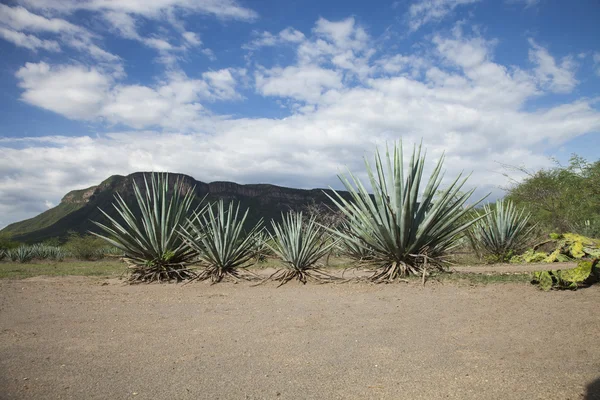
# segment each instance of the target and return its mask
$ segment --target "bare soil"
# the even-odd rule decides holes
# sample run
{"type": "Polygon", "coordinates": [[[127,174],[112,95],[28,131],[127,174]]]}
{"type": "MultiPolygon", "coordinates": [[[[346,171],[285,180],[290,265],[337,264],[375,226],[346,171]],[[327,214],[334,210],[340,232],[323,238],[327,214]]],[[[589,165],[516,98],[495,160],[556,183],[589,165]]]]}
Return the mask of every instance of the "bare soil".
{"type": "Polygon", "coordinates": [[[210,285],[206,283],[125,286],[120,281],[78,277],[40,278],[0,281],[0,399],[438,399],[600,399],[600,312],[600,289],[594,286],[583,290],[545,293],[525,284],[500,284],[473,286],[446,283],[373,285],[364,283],[316,285],[288,284],[277,289],[271,282],[256,288],[247,283],[210,285]]]}

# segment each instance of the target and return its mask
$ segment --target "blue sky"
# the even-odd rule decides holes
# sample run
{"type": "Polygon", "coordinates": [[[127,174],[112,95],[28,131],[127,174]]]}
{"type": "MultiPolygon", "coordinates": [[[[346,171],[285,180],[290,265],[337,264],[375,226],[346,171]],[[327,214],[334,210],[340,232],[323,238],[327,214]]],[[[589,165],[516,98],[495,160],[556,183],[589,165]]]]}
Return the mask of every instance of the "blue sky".
{"type": "Polygon", "coordinates": [[[29,217],[57,204],[67,191],[97,184],[111,174],[126,174],[141,170],[164,170],[186,173],[204,181],[230,180],[242,183],[270,183],[298,187],[339,187],[336,174],[345,168],[362,171],[362,156],[369,156],[376,146],[402,138],[407,145],[423,140],[431,164],[445,151],[447,176],[474,171],[469,184],[500,197],[505,185],[501,163],[537,169],[551,165],[550,156],[565,162],[573,152],[596,161],[600,147],[600,27],[600,3],[594,0],[563,1],[539,0],[290,1],[180,0],[9,0],[0,4],[0,217],[0,226],[29,217]]]}

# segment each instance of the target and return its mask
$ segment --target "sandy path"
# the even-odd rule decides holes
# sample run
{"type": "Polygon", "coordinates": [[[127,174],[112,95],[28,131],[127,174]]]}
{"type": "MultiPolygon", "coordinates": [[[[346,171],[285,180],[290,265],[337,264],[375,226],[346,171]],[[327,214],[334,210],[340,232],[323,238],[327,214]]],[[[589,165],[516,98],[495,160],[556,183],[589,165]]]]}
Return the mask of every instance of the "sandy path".
{"type": "Polygon", "coordinates": [[[489,264],[469,266],[456,266],[451,268],[452,271],[463,273],[529,273],[534,271],[547,270],[553,270],[575,268],[578,264],[575,262],[569,262],[565,263],[550,263],[528,264],[489,264]]]}
{"type": "MultiPolygon", "coordinates": [[[[0,282],[0,399],[439,399],[597,399],[586,392],[586,385],[600,378],[600,312],[600,289],[595,287],[573,292],[541,292],[528,285],[504,284],[473,287],[432,283],[423,288],[416,284],[373,285],[363,284],[325,285],[287,285],[278,289],[271,284],[251,288],[248,284],[209,284],[124,286],[113,282],[103,287],[97,280],[78,278],[35,279],[0,282]]],[[[600,381],[596,381],[595,394],[600,393],[600,381]]]]}

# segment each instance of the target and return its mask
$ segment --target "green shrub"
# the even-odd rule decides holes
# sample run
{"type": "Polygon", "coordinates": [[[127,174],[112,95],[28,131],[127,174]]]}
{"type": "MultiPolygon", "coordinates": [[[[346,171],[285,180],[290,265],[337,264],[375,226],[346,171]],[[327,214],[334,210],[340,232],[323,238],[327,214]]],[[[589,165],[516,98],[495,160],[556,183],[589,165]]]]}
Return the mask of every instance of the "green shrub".
{"type": "Polygon", "coordinates": [[[103,258],[104,255],[102,251],[106,244],[99,238],[89,235],[80,235],[76,233],[71,233],[66,244],[62,247],[73,257],[80,260],[93,260],[103,258]]]}

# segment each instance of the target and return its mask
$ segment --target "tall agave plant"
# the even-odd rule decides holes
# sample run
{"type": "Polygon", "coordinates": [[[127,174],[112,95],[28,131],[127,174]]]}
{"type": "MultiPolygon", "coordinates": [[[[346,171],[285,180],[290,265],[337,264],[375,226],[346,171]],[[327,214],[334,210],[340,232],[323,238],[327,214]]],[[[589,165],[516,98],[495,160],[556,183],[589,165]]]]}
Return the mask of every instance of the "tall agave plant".
{"type": "Polygon", "coordinates": [[[497,201],[493,210],[488,204],[484,205],[484,210],[483,214],[478,214],[480,218],[471,228],[467,233],[472,244],[477,252],[486,254],[489,260],[501,262],[507,261],[513,256],[521,253],[527,247],[532,232],[535,226],[528,226],[531,214],[519,209],[510,201],[505,201],[501,199],[497,201]]]}
{"type": "Polygon", "coordinates": [[[303,219],[302,213],[291,212],[282,217],[282,224],[272,221],[274,235],[270,234],[272,244],[267,244],[271,249],[283,262],[286,268],[278,270],[268,278],[281,282],[280,286],[295,278],[305,284],[310,277],[317,280],[329,279],[335,278],[318,269],[317,262],[329,252],[331,248],[337,244],[335,240],[328,240],[328,235],[326,229],[317,224],[314,217],[307,221],[303,219]]]}
{"type": "Polygon", "coordinates": [[[248,210],[241,216],[239,212],[239,204],[234,208],[233,202],[229,203],[227,211],[223,200],[219,200],[215,207],[208,207],[205,213],[194,213],[193,217],[189,219],[187,225],[181,228],[180,234],[184,242],[195,252],[200,265],[204,269],[198,274],[197,279],[202,280],[210,279],[213,283],[221,281],[225,276],[236,280],[245,276],[240,273],[240,269],[247,267],[253,262],[256,237],[261,228],[262,220],[257,223],[249,232],[244,232],[244,225],[248,214],[248,210]]]}
{"type": "Polygon", "coordinates": [[[153,173],[149,182],[144,175],[145,186],[142,191],[134,181],[133,188],[140,216],[136,215],[121,196],[117,194],[113,205],[122,221],[118,221],[102,210],[100,210],[110,222],[106,225],[98,222],[94,222],[105,234],[92,233],[123,251],[125,260],[129,262],[131,269],[130,282],[143,282],[181,280],[196,277],[187,267],[194,257],[194,251],[179,237],[178,228],[185,223],[192,210],[191,209],[194,198],[194,188],[184,190],[179,181],[174,184],[172,194],[169,193],[169,175],[153,173]]]}
{"type": "Polygon", "coordinates": [[[461,222],[461,218],[478,203],[464,206],[475,189],[462,193],[461,190],[467,179],[459,175],[445,190],[441,191],[443,156],[439,160],[426,184],[422,181],[425,162],[425,155],[420,146],[414,148],[406,169],[404,165],[402,143],[394,145],[393,155],[387,148],[385,162],[377,149],[374,169],[365,158],[366,168],[372,191],[371,195],[357,176],[351,174],[338,176],[353,200],[348,201],[334,190],[331,199],[346,216],[348,229],[337,233],[342,240],[353,245],[357,254],[369,254],[367,262],[376,269],[371,278],[374,282],[388,282],[412,274],[427,274],[429,268],[442,268],[446,262],[444,255],[457,244],[458,235],[472,225],[475,221],[461,222]],[[358,253],[357,248],[364,250],[358,253]]]}

